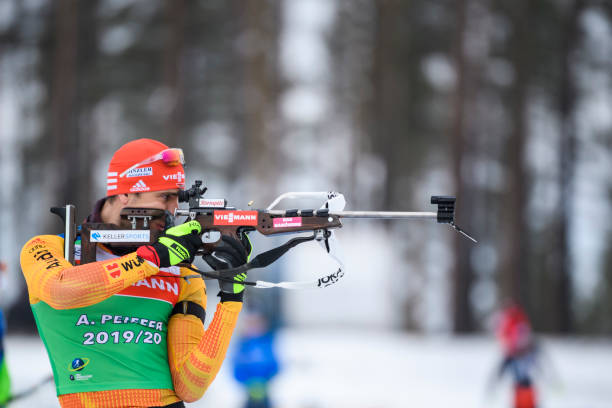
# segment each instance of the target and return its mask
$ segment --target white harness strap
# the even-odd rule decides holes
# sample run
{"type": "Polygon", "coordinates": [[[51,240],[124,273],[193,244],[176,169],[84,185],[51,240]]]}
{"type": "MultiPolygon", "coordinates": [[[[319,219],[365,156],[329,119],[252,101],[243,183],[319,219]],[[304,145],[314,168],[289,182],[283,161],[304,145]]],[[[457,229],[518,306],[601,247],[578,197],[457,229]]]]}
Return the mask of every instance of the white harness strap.
{"type": "MultiPolygon", "coordinates": [[[[308,281],[280,282],[276,283],[256,280],[255,288],[270,288],[277,287],[287,289],[319,289],[328,287],[338,282],[345,274],[344,257],[340,246],[333,230],[329,230],[327,238],[321,237],[316,238],[324,250],[335,260],[338,265],[337,271],[314,280],[308,281]]],[[[346,200],[342,194],[335,192],[328,192],[324,193],[288,193],[280,197],[271,204],[268,208],[269,211],[284,198],[294,198],[299,197],[318,198],[322,197],[326,201],[320,208],[328,208],[330,212],[342,211],[346,204],[346,200]]]]}

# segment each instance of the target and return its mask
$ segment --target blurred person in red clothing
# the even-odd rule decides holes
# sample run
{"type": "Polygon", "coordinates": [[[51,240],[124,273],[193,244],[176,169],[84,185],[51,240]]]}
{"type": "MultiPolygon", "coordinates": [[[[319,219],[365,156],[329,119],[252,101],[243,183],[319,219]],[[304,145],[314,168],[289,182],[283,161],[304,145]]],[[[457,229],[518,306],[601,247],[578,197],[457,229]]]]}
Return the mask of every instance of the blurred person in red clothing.
{"type": "Polygon", "coordinates": [[[512,302],[503,309],[496,331],[496,335],[503,348],[504,357],[499,367],[497,374],[498,379],[508,372],[512,375],[514,387],[514,408],[537,408],[537,397],[533,380],[534,374],[539,368],[539,347],[535,341],[529,320],[523,309],[516,302],[512,302]]]}

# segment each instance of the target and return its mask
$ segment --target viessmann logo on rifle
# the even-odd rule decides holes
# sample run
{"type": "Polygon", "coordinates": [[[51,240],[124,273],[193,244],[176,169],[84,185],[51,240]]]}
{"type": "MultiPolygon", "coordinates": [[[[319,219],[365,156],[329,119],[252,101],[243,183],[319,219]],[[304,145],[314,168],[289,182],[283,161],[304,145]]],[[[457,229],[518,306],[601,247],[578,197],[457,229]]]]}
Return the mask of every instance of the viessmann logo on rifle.
{"type": "Polygon", "coordinates": [[[214,211],[214,225],[234,225],[238,224],[242,225],[255,226],[258,224],[258,211],[240,211],[222,210],[214,211]]]}

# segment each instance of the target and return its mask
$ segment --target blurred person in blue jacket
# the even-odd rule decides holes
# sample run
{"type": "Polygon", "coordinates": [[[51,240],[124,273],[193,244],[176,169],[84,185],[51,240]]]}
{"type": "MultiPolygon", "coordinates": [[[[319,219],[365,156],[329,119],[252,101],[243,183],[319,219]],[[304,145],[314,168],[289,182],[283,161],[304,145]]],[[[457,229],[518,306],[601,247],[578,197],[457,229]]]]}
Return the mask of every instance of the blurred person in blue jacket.
{"type": "Polygon", "coordinates": [[[274,332],[270,329],[265,317],[259,311],[250,311],[244,320],[244,329],[237,346],[233,359],[235,379],[245,387],[248,395],[245,408],[268,408],[272,407],[268,394],[268,385],[270,381],[279,371],[279,365],[274,350],[274,332]]]}
{"type": "MultiPolygon", "coordinates": [[[[4,356],[4,334],[5,332],[4,317],[0,308],[0,406],[4,406],[5,403],[9,400],[10,396],[10,380],[4,356]]],[[[6,265],[0,261],[0,283],[2,279],[2,275],[6,269],[6,265]]]]}

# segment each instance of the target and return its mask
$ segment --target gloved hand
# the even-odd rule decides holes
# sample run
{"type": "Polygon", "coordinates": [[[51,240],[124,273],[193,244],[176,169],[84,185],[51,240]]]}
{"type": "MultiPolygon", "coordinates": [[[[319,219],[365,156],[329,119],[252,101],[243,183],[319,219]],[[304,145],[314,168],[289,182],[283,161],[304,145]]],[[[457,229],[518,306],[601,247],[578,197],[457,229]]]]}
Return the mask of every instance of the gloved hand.
{"type": "MultiPolygon", "coordinates": [[[[223,234],[220,242],[211,254],[204,255],[204,260],[215,270],[220,270],[238,267],[248,262],[252,249],[250,241],[247,235],[243,233],[239,240],[223,234]]],[[[219,285],[222,292],[232,294],[241,294],[244,290],[244,286],[240,282],[246,281],[247,273],[243,272],[234,276],[234,283],[219,280],[219,285]]]]}
{"type": "Polygon", "coordinates": [[[192,262],[196,251],[203,245],[199,234],[201,231],[201,226],[198,221],[193,220],[183,224],[167,229],[164,234],[159,237],[157,241],[151,245],[146,245],[142,246],[137,249],[137,255],[155,264],[159,267],[166,267],[175,265],[184,261],[192,262]]]}

